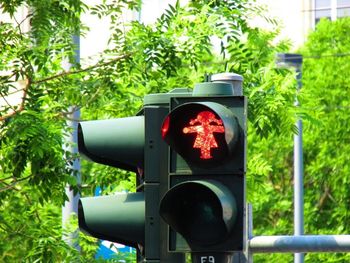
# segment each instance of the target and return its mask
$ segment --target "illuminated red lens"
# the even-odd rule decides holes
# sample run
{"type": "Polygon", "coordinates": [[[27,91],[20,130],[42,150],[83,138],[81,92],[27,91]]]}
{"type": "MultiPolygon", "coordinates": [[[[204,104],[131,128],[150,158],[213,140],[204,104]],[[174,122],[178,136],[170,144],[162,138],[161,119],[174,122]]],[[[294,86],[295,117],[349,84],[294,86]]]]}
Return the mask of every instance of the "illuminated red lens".
{"type": "Polygon", "coordinates": [[[199,148],[201,152],[200,159],[209,159],[213,158],[211,154],[211,148],[218,148],[218,145],[213,134],[214,132],[219,133],[224,133],[225,131],[222,120],[220,119],[216,119],[215,113],[208,111],[199,112],[195,119],[191,119],[188,126],[183,128],[183,134],[193,133],[197,134],[192,148],[199,148]]]}
{"type": "Polygon", "coordinates": [[[163,123],[161,130],[162,139],[163,137],[164,139],[169,129],[169,126],[170,120],[169,116],[167,116],[163,123]]]}

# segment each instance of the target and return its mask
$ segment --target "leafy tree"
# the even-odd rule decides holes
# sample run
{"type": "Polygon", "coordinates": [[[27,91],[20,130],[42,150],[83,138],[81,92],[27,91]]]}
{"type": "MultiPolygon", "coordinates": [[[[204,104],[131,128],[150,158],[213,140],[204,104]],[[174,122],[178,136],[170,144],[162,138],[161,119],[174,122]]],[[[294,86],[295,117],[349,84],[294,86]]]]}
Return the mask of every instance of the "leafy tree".
{"type": "MultiPolygon", "coordinates": [[[[349,149],[349,115],[349,89],[350,81],[348,74],[350,65],[348,61],[350,50],[350,40],[349,35],[344,33],[350,30],[350,18],[343,18],[336,21],[322,20],[317,26],[314,32],[311,32],[305,44],[300,51],[304,55],[303,72],[303,88],[298,96],[301,106],[298,114],[304,120],[303,140],[304,154],[305,234],[348,234],[350,230],[348,225],[349,217],[349,149]]],[[[252,202],[254,206],[254,221],[256,234],[292,234],[293,226],[292,218],[293,150],[293,144],[292,133],[288,136],[278,136],[274,134],[266,140],[255,138],[250,142],[249,146],[260,152],[266,163],[265,167],[269,168],[262,191],[254,195],[252,202]]],[[[349,254],[310,253],[306,255],[305,262],[346,262],[350,260],[349,254]]],[[[292,262],[292,255],[261,255],[256,256],[257,262],[272,262],[277,261],[292,262]]]]}
{"type": "MultiPolygon", "coordinates": [[[[349,143],[350,101],[348,91],[350,87],[350,80],[347,73],[350,69],[350,65],[346,56],[350,53],[350,37],[344,33],[350,30],[350,18],[345,18],[332,22],[325,19],[319,23],[315,32],[311,34],[302,51],[305,56],[310,58],[305,61],[304,85],[306,86],[302,103],[305,99],[305,109],[312,118],[318,121],[317,125],[308,124],[307,129],[307,135],[305,139],[305,157],[306,161],[305,174],[305,197],[307,201],[306,206],[306,231],[311,233],[330,234],[348,234],[350,229],[347,223],[350,218],[349,210],[350,206],[348,201],[350,197],[350,180],[348,175],[350,171],[349,143]]],[[[345,262],[350,260],[349,254],[342,254],[332,257],[321,255],[307,255],[311,262],[319,261],[330,262],[345,262]]]]}
{"type": "MultiPolygon", "coordinates": [[[[245,0],[235,1],[191,1],[183,7],[178,2],[172,6],[151,26],[137,21],[125,23],[121,18],[124,9],[139,9],[139,1],[103,1],[98,5],[89,8],[81,2],[72,0],[50,1],[23,0],[19,1],[1,1],[1,9],[15,19],[15,12],[22,4],[30,7],[31,13],[24,19],[31,22],[31,32],[22,32],[20,20],[14,24],[0,23],[1,43],[0,64],[1,76],[0,80],[1,96],[5,98],[14,89],[16,80],[24,83],[20,90],[23,94],[23,101],[17,108],[9,104],[0,114],[1,122],[0,201],[0,247],[3,261],[39,261],[52,262],[63,261],[74,262],[93,257],[94,248],[90,245],[96,241],[83,236],[81,241],[82,251],[81,256],[61,240],[60,207],[65,199],[64,186],[68,183],[85,194],[91,194],[96,186],[106,186],[105,192],[115,191],[119,187],[134,189],[135,183],[134,175],[121,171],[83,162],[83,187],[79,187],[71,175],[70,164],[75,157],[62,148],[64,134],[69,132],[66,121],[69,115],[69,106],[74,105],[81,110],[83,119],[98,119],[134,115],[142,106],[143,95],[150,93],[166,92],[176,87],[193,87],[194,83],[201,82],[204,74],[231,71],[241,74],[245,77],[244,92],[249,98],[249,139],[255,141],[266,137],[270,134],[291,135],[293,128],[294,77],[288,71],[275,69],[274,58],[276,52],[288,50],[288,43],[272,44],[278,33],[264,31],[249,25],[249,17],[263,13],[252,1],[245,0]],[[111,22],[110,48],[105,50],[97,64],[83,68],[76,64],[67,72],[62,71],[62,63],[68,59],[73,62],[74,49],[71,38],[79,30],[83,33],[88,29],[78,23],[81,12],[88,12],[99,17],[109,17],[111,22]],[[212,42],[215,38],[220,41],[221,52],[215,52],[212,42]],[[21,250],[17,251],[20,238],[21,250]]],[[[248,180],[250,193],[262,186],[266,186],[264,180],[273,173],[261,149],[254,145],[249,152],[249,171],[248,180]]],[[[267,200],[263,199],[258,202],[257,209],[266,211],[267,200]]],[[[249,194],[251,200],[258,201],[256,196],[249,194]]]]}

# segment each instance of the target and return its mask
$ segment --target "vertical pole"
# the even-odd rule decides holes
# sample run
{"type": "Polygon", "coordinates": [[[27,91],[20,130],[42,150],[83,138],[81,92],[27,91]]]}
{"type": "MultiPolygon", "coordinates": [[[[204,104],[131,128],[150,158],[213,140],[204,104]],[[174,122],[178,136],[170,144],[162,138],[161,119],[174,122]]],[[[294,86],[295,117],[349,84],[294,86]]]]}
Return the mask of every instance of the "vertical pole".
{"type": "MultiPolygon", "coordinates": [[[[80,109],[74,106],[70,106],[68,110],[70,113],[68,117],[69,119],[67,123],[68,128],[71,129],[71,133],[64,139],[68,145],[68,146],[65,150],[70,152],[73,157],[78,153],[77,144],[77,130],[78,122],[80,119],[80,109]]],[[[79,192],[76,195],[68,184],[65,189],[66,194],[68,199],[62,208],[62,225],[64,229],[69,222],[70,216],[74,213],[78,216],[78,203],[80,196],[79,192]]],[[[74,247],[80,251],[80,245],[74,242],[76,241],[79,232],[78,233],[78,228],[76,231],[72,232],[62,238],[71,246],[74,247]]],[[[80,39],[79,34],[73,36],[73,42],[76,48],[75,50],[74,63],[80,63],[80,39]]],[[[76,177],[78,183],[79,185],[81,180],[80,175],[80,163],[79,159],[74,159],[71,168],[75,173],[71,175],[76,177]]],[[[72,65],[68,65],[69,69],[72,65]]]]}
{"type": "MultiPolygon", "coordinates": [[[[294,235],[299,236],[304,234],[304,223],[303,202],[304,204],[303,195],[303,160],[302,137],[302,120],[298,119],[296,123],[297,132],[294,136],[294,235]]],[[[277,66],[284,67],[291,67],[295,68],[296,73],[297,87],[297,95],[301,89],[302,85],[302,63],[303,59],[301,54],[283,53],[278,53],[277,56],[277,66]]],[[[304,263],[304,254],[300,253],[294,253],[294,263],[304,263]]],[[[295,105],[298,108],[299,102],[296,96],[295,105]]]]}
{"type": "Polygon", "coordinates": [[[253,211],[252,204],[248,203],[246,205],[246,217],[245,221],[246,227],[245,233],[246,231],[245,246],[244,250],[245,250],[246,263],[253,263],[253,256],[249,248],[249,240],[251,240],[253,236],[253,211]]]}
{"type": "MultiPolygon", "coordinates": [[[[64,229],[69,222],[70,217],[73,213],[78,214],[78,203],[80,196],[79,192],[75,195],[69,184],[65,188],[66,196],[67,194],[68,199],[62,208],[62,225],[64,229]]],[[[68,109],[72,112],[69,117],[68,126],[73,131],[65,139],[69,145],[65,150],[70,152],[72,155],[76,155],[78,151],[76,146],[77,140],[77,121],[80,117],[80,111],[75,109],[73,106],[68,109]]],[[[79,250],[79,245],[75,243],[78,235],[78,230],[70,233],[66,236],[64,236],[64,240],[71,246],[79,250]]],[[[80,182],[80,162],[78,159],[74,159],[71,168],[76,174],[71,176],[76,176],[79,184],[80,182]]]]}
{"type": "MultiPolygon", "coordinates": [[[[302,136],[302,120],[298,118],[296,125],[298,133],[294,135],[294,235],[298,236],[304,234],[304,216],[303,205],[304,201],[303,194],[303,159],[302,136]]],[[[300,90],[302,85],[301,80],[302,77],[301,66],[297,66],[296,71],[297,75],[296,75],[298,87],[298,93],[300,90]]],[[[294,263],[304,263],[304,253],[294,253],[294,263]]],[[[300,102],[296,99],[295,105],[298,107],[300,102]]]]}
{"type": "Polygon", "coordinates": [[[331,0],[331,4],[330,2],[331,8],[331,21],[335,21],[337,18],[337,0],[331,0]]]}

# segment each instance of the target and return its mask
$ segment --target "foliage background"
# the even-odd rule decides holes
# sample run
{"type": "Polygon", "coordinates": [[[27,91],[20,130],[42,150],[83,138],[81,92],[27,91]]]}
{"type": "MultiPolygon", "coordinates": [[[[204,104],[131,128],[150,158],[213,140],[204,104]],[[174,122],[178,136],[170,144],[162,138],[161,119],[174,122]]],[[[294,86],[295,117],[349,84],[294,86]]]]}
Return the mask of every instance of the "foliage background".
{"type": "MultiPolygon", "coordinates": [[[[96,186],[102,186],[105,194],[122,189],[135,189],[135,175],[119,170],[82,161],[82,186],[75,181],[70,166],[76,156],[66,151],[64,138],[70,131],[67,125],[72,110],[80,108],[83,120],[121,117],[135,114],[142,106],[144,94],[166,92],[176,87],[193,87],[194,83],[203,81],[204,74],[229,71],[244,75],[244,94],[249,97],[248,198],[254,208],[254,234],[292,234],[292,139],[296,115],[305,119],[305,233],[349,233],[347,226],[349,199],[347,174],[349,170],[348,144],[349,138],[348,89],[347,66],[344,58],[330,55],[348,52],[349,20],[345,19],[336,22],[322,21],[300,52],[306,57],[303,69],[303,88],[299,97],[302,107],[298,110],[293,106],[296,85],[293,71],[277,69],[274,61],[275,53],[289,51],[288,41],[277,42],[278,28],[275,21],[265,16],[264,10],[251,1],[191,1],[185,7],[176,2],[154,24],[146,25],[137,21],[123,22],[122,15],[125,9],[139,9],[140,1],[102,1],[101,5],[89,6],[80,1],[66,0],[57,1],[17,0],[0,2],[2,10],[13,17],[15,24],[0,22],[0,95],[5,98],[16,88],[24,94],[22,102],[19,106],[5,105],[0,112],[0,262],[91,262],[96,249],[96,239],[82,235],[78,238],[83,251],[79,254],[61,239],[75,228],[76,222],[63,230],[61,224],[61,206],[66,198],[64,188],[67,183],[84,195],[93,195],[96,186]],[[111,23],[110,47],[103,52],[97,63],[83,68],[74,62],[74,47],[71,36],[90,30],[79,22],[83,11],[99,17],[110,17],[111,23]],[[276,31],[268,32],[250,25],[248,21],[253,16],[262,16],[275,26],[276,31]],[[24,21],[15,21],[15,12],[22,4],[31,9],[24,21]],[[62,64],[68,60],[74,65],[69,71],[63,71],[62,64]],[[31,25],[30,32],[23,32],[21,24],[29,21],[31,25]],[[221,50],[217,53],[212,43],[214,37],[219,41],[221,50]],[[14,84],[19,81],[24,84],[19,88],[14,84]]],[[[306,256],[307,262],[345,262],[349,260],[347,255],[312,254],[306,256]]],[[[256,255],[253,260],[261,262],[292,262],[292,255],[256,255]]]]}
{"type": "MultiPolygon", "coordinates": [[[[297,114],[303,119],[304,177],[305,234],[348,234],[350,230],[347,223],[349,219],[349,119],[349,88],[350,80],[348,76],[349,68],[348,58],[350,49],[348,35],[350,23],[350,18],[344,18],[334,21],[322,20],[317,26],[314,32],[310,33],[306,42],[299,52],[304,56],[302,83],[303,87],[298,97],[301,107],[297,114]]],[[[249,143],[250,151],[252,147],[266,157],[271,171],[267,176],[263,190],[252,199],[254,214],[255,234],[293,234],[293,216],[293,194],[292,190],[293,178],[292,162],[293,154],[292,136],[279,136],[272,133],[267,140],[261,140],[255,136],[249,143]]],[[[305,262],[346,262],[350,260],[348,253],[308,253],[305,258],[305,262]]],[[[259,255],[255,257],[258,262],[269,262],[273,261],[274,256],[259,255]]],[[[292,262],[292,255],[279,255],[280,262],[292,262]]]]}

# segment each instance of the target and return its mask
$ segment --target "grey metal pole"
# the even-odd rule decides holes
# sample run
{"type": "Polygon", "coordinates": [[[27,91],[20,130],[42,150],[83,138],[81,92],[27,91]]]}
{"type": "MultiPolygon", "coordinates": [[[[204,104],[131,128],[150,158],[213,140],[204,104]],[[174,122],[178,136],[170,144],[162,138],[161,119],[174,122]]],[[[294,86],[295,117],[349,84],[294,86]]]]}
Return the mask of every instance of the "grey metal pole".
{"type": "Polygon", "coordinates": [[[252,238],[249,242],[249,246],[250,252],[255,253],[283,253],[306,252],[350,252],[350,235],[303,235],[301,236],[257,236],[252,238]]]}
{"type": "MultiPolygon", "coordinates": [[[[304,207],[303,172],[303,158],[302,135],[302,120],[298,119],[296,123],[297,131],[298,133],[294,135],[294,235],[299,236],[304,234],[304,212],[303,205],[304,207]]],[[[301,77],[302,79],[301,65],[296,67],[296,76],[298,87],[297,91],[299,92],[302,86],[301,77]]],[[[294,256],[294,263],[304,263],[304,254],[300,253],[296,253],[294,256]]],[[[296,97],[295,105],[298,107],[300,105],[296,97]]]]}
{"type": "MultiPolygon", "coordinates": [[[[65,188],[66,196],[67,194],[68,199],[62,208],[62,226],[65,227],[69,221],[71,216],[73,213],[78,214],[78,203],[80,196],[79,192],[75,195],[69,184],[65,188]]],[[[66,150],[70,152],[73,155],[77,154],[78,151],[76,146],[77,140],[77,122],[80,118],[80,110],[74,110],[74,107],[70,107],[69,109],[72,113],[68,122],[68,127],[72,129],[72,133],[64,139],[71,145],[66,150]]],[[[64,240],[71,246],[79,249],[79,245],[74,243],[78,235],[78,230],[74,231],[66,236],[64,236],[64,240]]],[[[75,171],[76,173],[78,183],[80,183],[80,162],[78,159],[74,159],[72,164],[71,169],[75,171]]]]}
{"type": "MultiPolygon", "coordinates": [[[[72,131],[65,139],[69,146],[69,147],[64,150],[70,151],[72,155],[76,155],[78,153],[77,144],[77,132],[78,122],[80,119],[80,110],[72,105],[68,110],[71,112],[67,125],[72,131]]],[[[78,216],[78,202],[80,197],[80,193],[74,194],[74,193],[68,184],[65,189],[68,199],[62,208],[62,226],[65,227],[69,221],[70,217],[74,213],[78,216]]],[[[71,246],[74,247],[80,251],[80,245],[74,242],[76,241],[79,232],[78,233],[78,229],[62,238],[71,246]]],[[[79,34],[73,36],[73,42],[76,46],[75,55],[75,63],[80,63],[80,38],[79,34]]],[[[80,163],[79,159],[74,159],[73,163],[71,168],[75,171],[75,175],[79,185],[81,181],[80,174],[80,163]]]]}
{"type": "MultiPolygon", "coordinates": [[[[302,120],[298,119],[296,122],[297,134],[294,135],[294,235],[298,236],[304,234],[304,218],[303,205],[304,201],[303,194],[303,161],[302,138],[302,120]]],[[[296,72],[297,88],[297,93],[299,92],[302,86],[302,81],[301,83],[302,75],[302,63],[303,59],[301,54],[285,53],[278,53],[276,63],[280,67],[291,67],[295,68],[296,72]]],[[[304,255],[297,252],[294,256],[294,263],[304,263],[304,255]]],[[[300,105],[296,97],[295,106],[297,107],[300,105]]]]}

